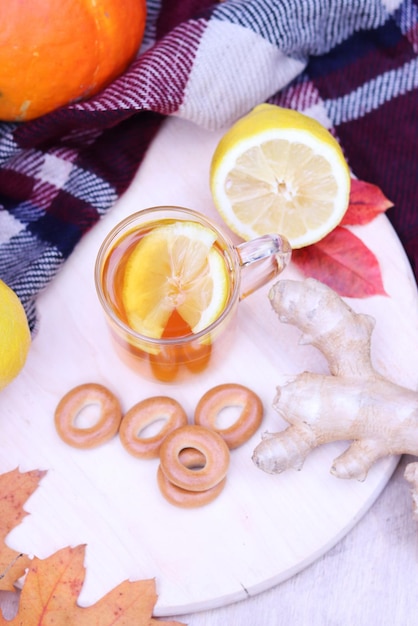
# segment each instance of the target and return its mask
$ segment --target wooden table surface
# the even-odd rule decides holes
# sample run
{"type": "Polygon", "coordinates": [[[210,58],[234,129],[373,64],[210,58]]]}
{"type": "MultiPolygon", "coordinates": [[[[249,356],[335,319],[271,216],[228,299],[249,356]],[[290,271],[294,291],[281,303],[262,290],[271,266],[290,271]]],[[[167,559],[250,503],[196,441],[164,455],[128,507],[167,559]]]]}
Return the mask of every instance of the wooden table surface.
{"type": "MultiPolygon", "coordinates": [[[[304,567],[295,575],[265,591],[258,593],[252,592],[247,599],[209,610],[200,611],[185,615],[176,615],[175,619],[193,626],[230,626],[245,624],[253,626],[370,626],[418,626],[417,559],[417,524],[413,519],[410,486],[403,477],[404,468],[411,459],[403,456],[380,496],[351,530],[333,547],[324,552],[322,548],[316,558],[310,558],[311,565],[304,567]]],[[[149,176],[155,176],[158,171],[164,179],[164,166],[173,164],[173,155],[164,154],[168,146],[173,145],[182,152],[189,164],[193,163],[198,145],[200,151],[206,142],[208,151],[212,149],[217,138],[204,131],[199,131],[180,120],[172,120],[164,131],[165,136],[178,138],[172,144],[159,138],[148,159],[140,169],[140,175],[152,196],[149,176]],[[180,146],[179,137],[184,138],[180,146]]],[[[184,205],[192,206],[197,197],[208,203],[207,181],[201,182],[200,175],[205,176],[205,167],[197,175],[188,177],[185,173],[179,198],[184,205]]],[[[5,619],[10,618],[16,610],[19,595],[2,592],[0,596],[0,603],[5,619]]],[[[395,258],[391,264],[391,269],[402,273],[405,260],[395,258]]],[[[411,306],[417,308],[414,287],[410,278],[411,306]]],[[[417,381],[416,367],[407,379],[417,381]]],[[[172,186],[172,200],[175,205],[177,188],[172,186]]],[[[159,187],[156,187],[154,204],[158,204],[159,187]]],[[[405,352],[401,345],[398,350],[405,352]]]]}

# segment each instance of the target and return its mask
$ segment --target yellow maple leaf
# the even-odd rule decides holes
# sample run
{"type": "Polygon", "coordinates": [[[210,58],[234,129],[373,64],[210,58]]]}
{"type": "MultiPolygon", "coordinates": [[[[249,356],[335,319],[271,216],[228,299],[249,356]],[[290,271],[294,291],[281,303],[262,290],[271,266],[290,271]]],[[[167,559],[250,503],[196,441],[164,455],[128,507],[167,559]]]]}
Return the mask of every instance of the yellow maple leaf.
{"type": "Polygon", "coordinates": [[[0,476],[0,591],[15,591],[14,583],[26,573],[20,597],[17,615],[11,620],[5,621],[0,612],[0,623],[10,626],[72,626],[76,624],[80,626],[186,626],[176,621],[161,621],[151,616],[157,599],[154,580],[124,581],[93,605],[88,607],[81,607],[76,603],[84,581],[85,573],[84,563],[85,546],[67,547],[53,554],[46,559],[30,558],[11,549],[5,543],[5,539],[10,531],[21,522],[26,513],[23,508],[23,504],[36,489],[39,482],[46,472],[36,470],[23,473],[16,469],[0,476]]]}
{"type": "Polygon", "coordinates": [[[14,584],[25,572],[30,563],[30,559],[25,555],[14,551],[5,544],[5,539],[10,531],[27,515],[23,508],[23,504],[36,489],[45,472],[36,470],[23,473],[16,469],[0,475],[0,591],[15,591],[14,584]]]}
{"type": "Polygon", "coordinates": [[[77,606],[77,599],[83,584],[85,575],[84,560],[85,546],[81,545],[73,548],[67,547],[44,559],[33,558],[22,590],[18,614],[14,619],[7,623],[11,626],[33,626],[46,625],[63,626],[67,625],[92,626],[185,626],[178,622],[172,621],[159,621],[151,616],[157,598],[154,579],[131,582],[126,580],[112,590],[92,606],[84,607],[77,606]]]}

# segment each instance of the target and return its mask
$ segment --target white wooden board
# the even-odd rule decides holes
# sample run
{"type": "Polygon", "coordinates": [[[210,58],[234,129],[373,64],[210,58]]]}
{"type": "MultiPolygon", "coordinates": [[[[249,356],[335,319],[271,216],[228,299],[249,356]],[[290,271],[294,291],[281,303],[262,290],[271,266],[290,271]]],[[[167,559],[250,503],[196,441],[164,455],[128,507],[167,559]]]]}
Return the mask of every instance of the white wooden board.
{"type": "MultiPolygon", "coordinates": [[[[275,394],[277,374],[308,370],[327,373],[324,357],[310,346],[298,346],[299,330],[279,323],[267,299],[268,286],[240,304],[237,339],[221,368],[181,386],[152,383],[139,378],[122,364],[114,354],[96,296],[93,279],[93,265],[100,242],[113,225],[132,211],[159,204],[177,204],[197,209],[220,221],[212,206],[208,184],[209,161],[221,134],[207,132],[181,120],[169,119],[157,137],[130,188],[110,214],[85,237],[54,282],[39,299],[40,328],[23,373],[0,396],[0,471],[46,469],[46,476],[25,507],[30,514],[8,536],[7,543],[16,550],[44,558],[64,546],[86,544],[86,577],[79,604],[90,605],[126,578],[132,580],[155,577],[159,596],[154,615],[168,616],[221,606],[257,593],[295,574],[330,548],[354,526],[378,496],[394,470],[398,459],[385,459],[374,466],[365,482],[342,481],[328,473],[333,459],[346,447],[341,441],[313,451],[301,472],[289,471],[279,476],[266,475],[254,466],[250,457],[264,430],[281,430],[285,425],[270,407],[275,394]],[[100,382],[118,393],[125,410],[144,397],[164,393],[182,402],[190,417],[200,396],[211,386],[225,382],[239,382],[252,388],[261,396],[267,410],[262,427],[246,445],[232,452],[227,486],[216,502],[197,510],[182,510],[169,505],[159,493],[155,479],[158,461],[140,461],[126,454],[117,438],[93,451],[76,450],[61,442],[54,429],[53,416],[57,402],[72,386],[89,381],[100,382]]],[[[373,314],[377,321],[372,344],[374,362],[378,370],[407,387],[417,388],[418,352],[410,347],[418,345],[418,307],[415,283],[402,248],[386,217],[382,216],[356,232],[380,259],[387,296],[349,302],[357,310],[373,314]]],[[[283,273],[284,278],[301,278],[292,266],[283,273]]]]}

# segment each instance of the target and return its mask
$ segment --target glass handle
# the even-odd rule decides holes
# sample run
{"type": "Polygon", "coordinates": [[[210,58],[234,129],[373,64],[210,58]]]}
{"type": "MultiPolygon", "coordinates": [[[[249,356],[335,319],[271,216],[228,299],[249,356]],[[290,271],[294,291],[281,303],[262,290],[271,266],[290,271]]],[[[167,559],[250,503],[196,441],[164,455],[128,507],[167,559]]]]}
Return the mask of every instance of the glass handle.
{"type": "Polygon", "coordinates": [[[250,241],[239,244],[236,248],[241,268],[241,286],[240,299],[243,299],[264,285],[283,271],[290,261],[292,252],[291,246],[286,238],[276,234],[274,235],[266,235],[250,241]]]}

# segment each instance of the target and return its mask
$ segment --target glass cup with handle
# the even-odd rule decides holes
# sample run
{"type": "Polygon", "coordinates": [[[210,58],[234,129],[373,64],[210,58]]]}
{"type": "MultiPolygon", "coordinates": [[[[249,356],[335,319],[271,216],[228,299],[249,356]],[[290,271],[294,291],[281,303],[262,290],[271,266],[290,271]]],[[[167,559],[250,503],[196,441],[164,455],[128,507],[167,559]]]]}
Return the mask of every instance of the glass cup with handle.
{"type": "Polygon", "coordinates": [[[117,353],[142,375],[155,381],[170,382],[181,382],[206,371],[209,366],[215,365],[231,345],[238,303],[282,272],[291,259],[291,247],[287,240],[278,234],[267,235],[235,245],[224,230],[204,215],[190,209],[172,206],[159,206],[139,211],[127,217],[114,227],[104,240],[98,252],[95,267],[95,282],[97,292],[117,353]],[[193,325],[191,307],[187,307],[187,297],[196,309],[200,303],[205,309],[207,324],[202,314],[198,324],[193,325]]]}

